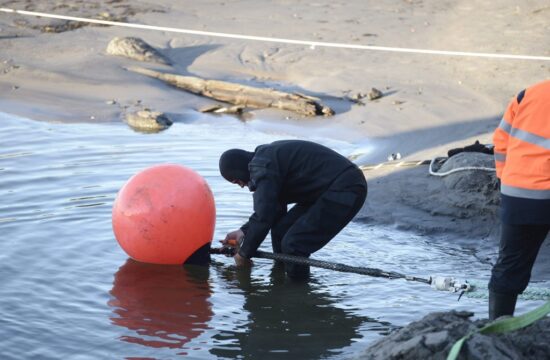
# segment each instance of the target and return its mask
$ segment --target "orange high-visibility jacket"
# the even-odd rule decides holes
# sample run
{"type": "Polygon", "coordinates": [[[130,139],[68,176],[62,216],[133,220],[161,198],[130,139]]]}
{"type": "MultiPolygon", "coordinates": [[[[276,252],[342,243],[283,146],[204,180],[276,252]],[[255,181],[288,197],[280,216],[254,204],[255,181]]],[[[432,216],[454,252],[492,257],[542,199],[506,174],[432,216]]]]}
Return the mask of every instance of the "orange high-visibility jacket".
{"type": "Polygon", "coordinates": [[[493,135],[495,160],[497,175],[501,181],[501,193],[510,196],[531,199],[550,199],[550,79],[532,86],[522,91],[510,102],[502,120],[493,135]]]}

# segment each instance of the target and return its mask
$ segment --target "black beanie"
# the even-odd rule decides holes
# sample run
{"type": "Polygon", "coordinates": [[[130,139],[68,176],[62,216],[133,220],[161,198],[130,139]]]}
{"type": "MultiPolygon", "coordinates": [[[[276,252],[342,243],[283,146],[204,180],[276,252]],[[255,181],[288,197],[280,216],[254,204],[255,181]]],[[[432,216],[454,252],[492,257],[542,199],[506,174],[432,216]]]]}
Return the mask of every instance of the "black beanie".
{"type": "Polygon", "coordinates": [[[221,175],[227,180],[231,182],[236,180],[240,180],[246,182],[250,181],[250,175],[248,165],[254,156],[254,152],[250,152],[240,149],[231,149],[224,152],[221,156],[219,162],[219,167],[221,175]]]}

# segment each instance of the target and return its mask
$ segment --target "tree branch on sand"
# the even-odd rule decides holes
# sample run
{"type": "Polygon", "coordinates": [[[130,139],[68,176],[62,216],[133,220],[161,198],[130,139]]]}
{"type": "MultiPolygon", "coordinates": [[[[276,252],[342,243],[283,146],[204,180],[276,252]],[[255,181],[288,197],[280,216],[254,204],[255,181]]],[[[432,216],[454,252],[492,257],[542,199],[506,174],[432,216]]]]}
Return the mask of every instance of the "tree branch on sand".
{"type": "Polygon", "coordinates": [[[167,83],[183,90],[217,100],[236,105],[253,108],[266,108],[271,107],[294,112],[306,116],[311,116],[322,115],[329,116],[335,114],[331,108],[320,103],[318,98],[312,97],[297,93],[290,93],[279,91],[272,89],[265,89],[222,81],[212,80],[206,80],[201,78],[160,72],[139,67],[129,67],[127,70],[162,80],[167,83]]]}

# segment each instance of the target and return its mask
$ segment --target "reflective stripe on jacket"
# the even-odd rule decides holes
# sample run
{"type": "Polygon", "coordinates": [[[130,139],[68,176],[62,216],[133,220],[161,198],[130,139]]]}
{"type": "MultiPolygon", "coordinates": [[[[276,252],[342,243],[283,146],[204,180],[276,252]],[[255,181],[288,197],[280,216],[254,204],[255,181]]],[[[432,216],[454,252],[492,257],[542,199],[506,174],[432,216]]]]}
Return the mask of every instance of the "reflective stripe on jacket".
{"type": "Polygon", "coordinates": [[[501,181],[501,190],[502,194],[515,197],[531,199],[550,199],[550,79],[525,89],[514,99],[510,103],[499,126],[495,131],[493,136],[495,159],[497,174],[501,181]]]}

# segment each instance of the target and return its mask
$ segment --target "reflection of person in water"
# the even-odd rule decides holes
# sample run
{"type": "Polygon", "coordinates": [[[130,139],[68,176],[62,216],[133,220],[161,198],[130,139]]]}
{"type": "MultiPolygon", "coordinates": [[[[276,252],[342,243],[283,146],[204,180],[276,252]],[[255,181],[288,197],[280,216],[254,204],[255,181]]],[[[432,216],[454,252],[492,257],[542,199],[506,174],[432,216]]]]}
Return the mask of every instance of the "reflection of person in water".
{"type": "Polygon", "coordinates": [[[155,348],[181,348],[188,342],[203,333],[207,328],[213,314],[209,300],[211,292],[208,282],[208,267],[197,266],[156,265],[142,263],[129,259],[115,274],[113,287],[110,293],[114,297],[108,302],[116,315],[111,318],[112,323],[133,330],[135,334],[122,337],[123,341],[139,344],[155,348]]]}
{"type": "Polygon", "coordinates": [[[338,350],[350,345],[354,339],[360,338],[359,327],[365,322],[375,320],[356,316],[345,310],[334,306],[330,295],[319,291],[319,286],[313,278],[310,282],[297,282],[285,276],[284,267],[275,265],[271,273],[270,283],[266,283],[264,279],[258,280],[251,278],[249,269],[242,269],[224,274],[230,284],[235,284],[245,292],[244,310],[249,312],[248,329],[229,333],[224,331],[214,336],[219,341],[236,340],[240,346],[217,347],[210,350],[213,355],[225,358],[270,359],[282,358],[289,359],[317,359],[330,355],[335,355],[338,350]]]}

